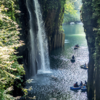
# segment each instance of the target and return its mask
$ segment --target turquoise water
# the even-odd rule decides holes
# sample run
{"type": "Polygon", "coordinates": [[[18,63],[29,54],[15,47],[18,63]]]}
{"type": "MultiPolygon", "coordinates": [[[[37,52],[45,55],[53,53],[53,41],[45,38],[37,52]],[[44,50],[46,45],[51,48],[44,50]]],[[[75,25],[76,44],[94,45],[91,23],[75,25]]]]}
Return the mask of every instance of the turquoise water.
{"type": "MultiPolygon", "coordinates": [[[[69,45],[71,46],[75,46],[73,45],[78,44],[82,46],[87,46],[86,39],[85,40],[85,35],[84,31],[83,26],[82,24],[77,24],[73,25],[64,25],[63,27],[65,35],[65,41],[68,40],[69,41],[69,45]]],[[[66,47],[66,44],[65,45],[66,47]]]]}

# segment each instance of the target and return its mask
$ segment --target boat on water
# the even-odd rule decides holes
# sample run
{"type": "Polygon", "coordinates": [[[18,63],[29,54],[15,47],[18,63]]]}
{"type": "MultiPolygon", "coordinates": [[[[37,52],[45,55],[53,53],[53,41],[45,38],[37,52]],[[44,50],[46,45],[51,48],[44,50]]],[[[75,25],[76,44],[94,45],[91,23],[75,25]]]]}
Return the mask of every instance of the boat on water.
{"type": "Polygon", "coordinates": [[[74,50],[78,49],[80,47],[74,47],[74,50]]]}
{"type": "Polygon", "coordinates": [[[87,90],[87,82],[85,80],[85,84],[83,84],[82,80],[79,86],[77,81],[74,85],[75,86],[70,87],[71,90],[80,90],[80,88],[82,92],[88,91],[87,90]]]}
{"type": "Polygon", "coordinates": [[[84,85],[81,89],[82,93],[83,92],[87,91],[87,87],[85,86],[84,85]]]}
{"type": "Polygon", "coordinates": [[[69,88],[72,90],[80,90],[82,88],[80,87],[73,87],[75,86],[69,88]]]}
{"type": "Polygon", "coordinates": [[[88,67],[83,65],[79,66],[84,69],[88,69],[88,67]]]}
{"type": "Polygon", "coordinates": [[[80,90],[80,88],[82,92],[83,92],[87,91],[87,87],[86,86],[82,86],[76,87],[73,86],[69,88],[72,90],[80,90]]]}
{"type": "Polygon", "coordinates": [[[77,45],[74,46],[74,50],[78,49],[79,47],[78,43],[77,45]]]}
{"type": "Polygon", "coordinates": [[[69,60],[73,63],[75,62],[75,59],[73,59],[69,60]]]}

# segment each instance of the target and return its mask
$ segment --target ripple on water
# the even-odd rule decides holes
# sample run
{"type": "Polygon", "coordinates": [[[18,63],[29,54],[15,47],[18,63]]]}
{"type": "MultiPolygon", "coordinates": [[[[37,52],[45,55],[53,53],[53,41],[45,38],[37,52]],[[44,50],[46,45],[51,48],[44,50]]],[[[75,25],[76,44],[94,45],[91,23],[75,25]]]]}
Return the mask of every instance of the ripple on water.
{"type": "Polygon", "coordinates": [[[60,55],[58,56],[52,55],[51,58],[54,62],[51,66],[55,66],[58,68],[56,69],[52,69],[51,72],[53,73],[38,74],[38,75],[33,77],[32,80],[33,78],[32,82],[26,84],[26,88],[29,88],[31,85],[33,89],[30,91],[29,92],[27,100],[32,100],[28,98],[31,97],[33,97],[35,95],[37,99],[35,100],[87,100],[87,96],[86,92],[81,92],[81,90],[75,92],[70,90],[70,86],[74,86],[72,85],[77,81],[79,84],[81,80],[82,81],[85,82],[83,81],[87,80],[87,70],[81,69],[80,66],[81,65],[85,63],[88,63],[88,49],[83,47],[82,48],[78,49],[80,50],[74,51],[75,59],[76,57],[76,62],[72,64],[70,61],[71,60],[67,58],[67,56],[60,55]]]}

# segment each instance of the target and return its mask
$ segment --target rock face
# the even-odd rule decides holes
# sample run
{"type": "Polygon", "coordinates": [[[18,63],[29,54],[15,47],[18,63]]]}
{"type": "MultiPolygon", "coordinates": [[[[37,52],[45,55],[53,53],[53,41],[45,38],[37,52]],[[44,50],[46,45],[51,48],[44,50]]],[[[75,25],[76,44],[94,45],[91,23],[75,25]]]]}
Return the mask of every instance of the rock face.
{"type": "Polygon", "coordinates": [[[22,30],[20,32],[21,34],[20,39],[24,41],[25,45],[19,48],[18,49],[18,53],[19,51],[18,55],[21,56],[23,56],[23,58],[19,58],[18,61],[20,64],[24,64],[24,69],[25,67],[26,75],[27,73],[26,69],[27,70],[29,69],[25,66],[28,66],[28,62],[29,48],[29,32],[28,34],[29,27],[28,20],[29,22],[29,17],[27,9],[25,5],[26,5],[26,0],[21,0],[20,2],[19,0],[19,5],[21,13],[20,15],[20,19],[19,17],[20,21],[22,30]]]}
{"type": "Polygon", "coordinates": [[[100,10],[99,1],[93,0],[95,1],[87,0],[82,0],[83,4],[82,11],[81,9],[82,20],[84,24],[84,29],[86,34],[87,44],[88,42],[89,55],[88,74],[88,96],[89,100],[100,100],[100,74],[99,75],[100,71],[100,47],[99,42],[100,44],[99,40],[100,42],[100,34],[99,36],[100,32],[99,30],[100,24],[100,20],[99,22],[100,18],[99,11],[100,10]]]}
{"type": "MultiPolygon", "coordinates": [[[[20,19],[22,30],[20,32],[21,34],[20,39],[24,41],[25,45],[21,47],[18,49],[19,53],[18,55],[21,56],[23,56],[23,58],[19,59],[18,60],[19,63],[24,64],[24,68],[26,72],[26,78],[30,78],[28,77],[35,75],[37,71],[37,63],[35,60],[34,65],[34,70],[35,69],[33,73],[32,71],[33,69],[31,69],[30,64],[30,56],[29,58],[30,54],[31,47],[30,44],[30,31],[29,33],[30,28],[29,24],[30,18],[28,10],[26,6],[26,0],[20,0],[22,1],[19,0],[19,4],[21,12],[20,19]]],[[[31,11],[32,9],[32,14],[33,18],[32,23],[34,23],[33,26],[34,31],[37,31],[37,25],[35,19],[36,21],[36,17],[34,11],[33,0],[30,0],[29,3],[31,11]]]]}
{"type": "Polygon", "coordinates": [[[50,51],[59,47],[63,47],[64,46],[65,34],[63,33],[62,24],[63,19],[64,9],[65,0],[39,0],[41,7],[41,9],[43,13],[43,17],[45,24],[46,32],[48,37],[49,51],[50,51]]]}

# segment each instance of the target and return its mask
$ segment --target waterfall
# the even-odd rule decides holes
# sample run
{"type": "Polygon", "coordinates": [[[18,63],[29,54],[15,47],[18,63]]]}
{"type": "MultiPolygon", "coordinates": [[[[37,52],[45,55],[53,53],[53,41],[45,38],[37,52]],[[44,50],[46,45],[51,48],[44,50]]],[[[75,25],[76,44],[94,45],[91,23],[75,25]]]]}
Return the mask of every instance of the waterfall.
{"type": "Polygon", "coordinates": [[[30,5],[29,4],[28,0],[26,0],[26,4],[29,14],[30,18],[29,22],[30,30],[29,28],[30,38],[30,43],[31,47],[30,51],[29,55],[30,53],[28,60],[29,58],[29,64],[30,62],[29,67],[30,65],[29,70],[29,72],[27,72],[31,74],[27,76],[32,76],[36,74],[35,63],[35,51],[34,47],[35,49],[34,40],[34,31],[32,21],[32,13],[30,9],[29,8],[30,5]]]}
{"type": "Polygon", "coordinates": [[[29,14],[30,19],[29,21],[30,31],[29,29],[30,37],[30,45],[31,43],[30,48],[29,63],[30,63],[29,66],[30,68],[29,73],[33,73],[33,75],[36,74],[36,70],[38,70],[38,73],[50,73],[50,68],[49,57],[48,48],[48,44],[45,30],[44,25],[44,23],[42,19],[42,16],[39,3],[38,4],[38,0],[34,0],[32,1],[26,0],[26,4],[29,14]],[[35,9],[35,13],[36,19],[35,21],[37,25],[37,31],[34,31],[34,24],[33,17],[34,19],[33,15],[34,16],[33,12],[34,14],[34,10],[35,9]],[[33,10],[33,6],[35,8],[33,10]],[[33,4],[35,5],[32,5],[33,4]]]}
{"type": "Polygon", "coordinates": [[[48,71],[50,67],[48,53],[48,46],[46,34],[43,21],[42,16],[41,9],[40,11],[40,6],[38,0],[34,0],[35,11],[37,20],[38,31],[37,38],[38,43],[37,41],[38,44],[38,48],[40,56],[41,62],[41,69],[37,72],[44,72],[42,73],[48,72],[48,71]]]}

